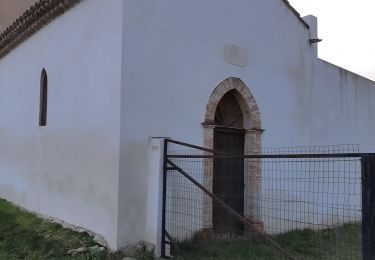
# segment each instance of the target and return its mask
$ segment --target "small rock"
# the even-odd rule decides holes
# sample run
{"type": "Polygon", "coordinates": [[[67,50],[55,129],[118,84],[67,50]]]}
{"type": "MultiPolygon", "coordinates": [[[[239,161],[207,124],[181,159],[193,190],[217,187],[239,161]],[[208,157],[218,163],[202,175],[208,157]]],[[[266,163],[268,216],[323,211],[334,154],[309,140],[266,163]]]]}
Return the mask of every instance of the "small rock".
{"type": "Polygon", "coordinates": [[[79,247],[81,248],[73,249],[69,250],[68,253],[69,255],[73,255],[73,256],[77,254],[82,253],[87,251],[87,248],[83,247],[79,247]]]}
{"type": "Polygon", "coordinates": [[[109,247],[105,239],[101,236],[97,234],[95,234],[94,237],[94,241],[98,244],[104,247],[109,247]]]}
{"type": "Polygon", "coordinates": [[[130,244],[126,246],[119,250],[125,255],[128,256],[136,256],[136,254],[140,251],[144,249],[144,247],[143,243],[139,242],[138,243],[132,244],[130,244]]]}
{"type": "Polygon", "coordinates": [[[137,254],[138,253],[143,251],[150,254],[154,253],[155,247],[156,246],[152,244],[144,241],[139,241],[139,242],[132,244],[130,244],[124,247],[119,250],[123,255],[130,257],[135,257],[137,254]]]}
{"type": "Polygon", "coordinates": [[[101,251],[99,246],[97,245],[93,246],[92,246],[88,248],[89,250],[93,252],[97,252],[101,251]]]}
{"type": "Polygon", "coordinates": [[[154,253],[155,247],[155,245],[147,242],[144,242],[144,248],[145,252],[150,253],[154,253]]]}

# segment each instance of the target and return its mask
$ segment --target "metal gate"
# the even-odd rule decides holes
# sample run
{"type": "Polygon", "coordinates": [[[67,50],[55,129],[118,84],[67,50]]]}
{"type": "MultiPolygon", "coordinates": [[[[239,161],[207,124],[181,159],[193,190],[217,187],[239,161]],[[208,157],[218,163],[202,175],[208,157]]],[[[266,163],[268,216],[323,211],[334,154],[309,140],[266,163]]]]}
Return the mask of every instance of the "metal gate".
{"type": "Polygon", "coordinates": [[[358,153],[358,147],[350,145],[269,149],[260,154],[244,155],[230,155],[193,145],[172,140],[166,140],[164,150],[163,203],[162,224],[162,256],[170,255],[180,259],[369,259],[375,259],[375,188],[375,155],[358,153]],[[239,178],[238,171],[244,175],[239,178]]]}

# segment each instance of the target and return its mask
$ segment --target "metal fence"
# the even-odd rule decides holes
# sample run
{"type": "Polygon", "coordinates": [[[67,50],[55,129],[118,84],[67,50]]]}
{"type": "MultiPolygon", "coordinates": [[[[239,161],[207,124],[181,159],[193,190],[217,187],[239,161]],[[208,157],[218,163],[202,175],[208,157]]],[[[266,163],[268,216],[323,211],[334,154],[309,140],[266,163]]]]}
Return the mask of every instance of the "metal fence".
{"type": "Polygon", "coordinates": [[[371,259],[372,239],[370,232],[372,218],[370,168],[372,155],[358,153],[358,147],[350,145],[336,146],[266,149],[259,155],[234,156],[217,153],[211,150],[167,139],[165,146],[164,181],[163,230],[162,247],[163,255],[171,255],[177,259],[360,259],[371,259]],[[365,204],[362,211],[362,200],[365,204]]]}

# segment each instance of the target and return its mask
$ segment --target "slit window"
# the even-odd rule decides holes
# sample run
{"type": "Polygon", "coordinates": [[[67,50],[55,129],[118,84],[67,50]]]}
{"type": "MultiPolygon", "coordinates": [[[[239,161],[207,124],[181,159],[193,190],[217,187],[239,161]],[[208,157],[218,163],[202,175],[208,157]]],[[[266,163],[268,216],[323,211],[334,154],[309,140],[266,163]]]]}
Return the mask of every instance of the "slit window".
{"type": "Polygon", "coordinates": [[[46,126],[47,120],[47,103],[48,85],[48,81],[47,74],[45,69],[43,69],[41,74],[40,83],[40,106],[39,121],[39,125],[42,126],[46,126]]]}

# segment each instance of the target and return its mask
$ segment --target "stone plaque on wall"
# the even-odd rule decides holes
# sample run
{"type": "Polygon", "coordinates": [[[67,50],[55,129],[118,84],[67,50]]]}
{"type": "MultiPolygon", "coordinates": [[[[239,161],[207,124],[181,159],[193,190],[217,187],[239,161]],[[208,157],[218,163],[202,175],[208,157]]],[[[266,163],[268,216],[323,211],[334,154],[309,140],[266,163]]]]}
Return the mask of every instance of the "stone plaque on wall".
{"type": "Polygon", "coordinates": [[[247,50],[234,44],[228,44],[224,46],[223,53],[223,57],[226,63],[242,67],[244,67],[248,65],[248,55],[247,50]]]}

